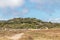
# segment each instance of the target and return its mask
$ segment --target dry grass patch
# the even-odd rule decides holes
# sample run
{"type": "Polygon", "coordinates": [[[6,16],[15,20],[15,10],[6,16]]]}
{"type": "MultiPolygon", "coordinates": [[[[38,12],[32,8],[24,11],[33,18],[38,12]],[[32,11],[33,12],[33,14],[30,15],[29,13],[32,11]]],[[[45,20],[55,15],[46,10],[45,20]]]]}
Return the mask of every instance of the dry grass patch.
{"type": "Polygon", "coordinates": [[[7,38],[3,36],[3,35],[7,36],[11,36],[19,33],[24,33],[24,35],[22,36],[23,37],[18,40],[60,40],[60,29],[55,30],[53,29],[50,29],[46,30],[32,30],[34,31],[30,30],[21,30],[17,31],[19,30],[13,31],[6,31],[2,32],[4,31],[0,32],[1,38],[0,36],[0,40],[11,40],[7,38]],[[1,34],[2,34],[2,35],[1,35],[1,34]]]}

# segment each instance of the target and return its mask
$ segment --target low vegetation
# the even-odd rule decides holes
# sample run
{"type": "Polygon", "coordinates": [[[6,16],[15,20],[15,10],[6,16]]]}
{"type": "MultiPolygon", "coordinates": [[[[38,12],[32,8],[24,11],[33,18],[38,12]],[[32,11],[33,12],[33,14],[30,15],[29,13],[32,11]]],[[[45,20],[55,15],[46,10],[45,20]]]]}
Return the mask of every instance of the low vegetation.
{"type": "Polygon", "coordinates": [[[15,37],[15,38],[14,37],[14,35],[16,35],[19,36],[17,34],[21,35],[19,34],[23,33],[25,35],[21,36],[18,37],[22,37],[17,40],[60,40],[60,23],[57,23],[47,22],[34,18],[13,18],[15,19],[11,19],[6,21],[4,20],[5,21],[0,21],[0,40],[13,40],[13,39],[9,39],[12,37],[14,38],[14,39],[14,40],[15,40],[16,36],[15,37]],[[47,29],[49,30],[46,30],[47,29]]]}
{"type": "Polygon", "coordinates": [[[13,18],[15,19],[11,19],[6,21],[0,21],[0,29],[10,28],[13,29],[45,29],[56,28],[60,28],[60,23],[58,23],[46,22],[43,21],[35,18],[13,18]]]}

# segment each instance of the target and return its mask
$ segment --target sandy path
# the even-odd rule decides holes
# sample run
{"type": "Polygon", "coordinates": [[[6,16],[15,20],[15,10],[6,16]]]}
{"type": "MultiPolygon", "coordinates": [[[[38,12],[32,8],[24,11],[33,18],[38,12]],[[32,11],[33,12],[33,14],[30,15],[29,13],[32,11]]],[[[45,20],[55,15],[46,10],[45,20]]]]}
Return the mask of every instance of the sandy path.
{"type": "Polygon", "coordinates": [[[21,37],[25,34],[23,33],[19,33],[21,34],[16,34],[10,37],[9,36],[7,37],[8,39],[17,40],[21,38],[23,38],[21,37]]]}

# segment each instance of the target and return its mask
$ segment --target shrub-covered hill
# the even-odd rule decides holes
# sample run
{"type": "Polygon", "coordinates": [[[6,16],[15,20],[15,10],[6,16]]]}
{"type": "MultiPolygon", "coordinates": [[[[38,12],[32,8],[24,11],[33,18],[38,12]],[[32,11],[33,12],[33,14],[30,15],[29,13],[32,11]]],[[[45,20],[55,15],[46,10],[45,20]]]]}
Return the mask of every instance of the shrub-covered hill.
{"type": "Polygon", "coordinates": [[[60,27],[60,24],[58,23],[45,22],[41,20],[34,18],[13,18],[15,19],[11,19],[7,21],[0,21],[0,28],[7,28],[20,29],[38,29],[51,28],[60,27]]]}

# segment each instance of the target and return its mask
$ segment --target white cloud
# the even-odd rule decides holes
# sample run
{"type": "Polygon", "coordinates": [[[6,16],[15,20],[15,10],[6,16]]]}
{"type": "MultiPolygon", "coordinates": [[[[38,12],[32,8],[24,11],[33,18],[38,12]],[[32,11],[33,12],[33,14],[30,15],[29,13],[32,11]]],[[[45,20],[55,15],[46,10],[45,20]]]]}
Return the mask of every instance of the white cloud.
{"type": "Polygon", "coordinates": [[[24,4],[24,0],[0,0],[0,7],[4,7],[9,6],[10,7],[21,6],[24,4]]]}
{"type": "Polygon", "coordinates": [[[16,17],[20,17],[27,13],[28,13],[28,9],[26,8],[21,8],[23,6],[24,6],[25,0],[0,0],[0,6],[1,10],[0,8],[1,12],[0,13],[3,15],[0,16],[1,18],[0,19],[3,20],[3,19],[7,19],[16,17]],[[22,9],[20,11],[20,8],[22,9]],[[18,8],[19,8],[19,9],[18,9],[18,8]]]}
{"type": "Polygon", "coordinates": [[[55,23],[60,23],[60,18],[53,18],[51,19],[48,20],[55,23]]]}

